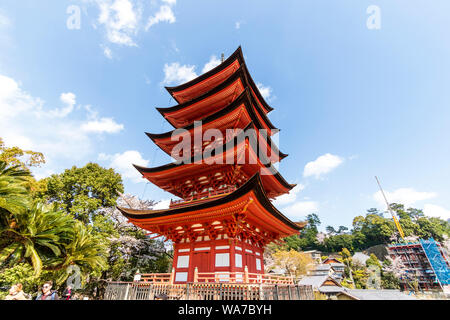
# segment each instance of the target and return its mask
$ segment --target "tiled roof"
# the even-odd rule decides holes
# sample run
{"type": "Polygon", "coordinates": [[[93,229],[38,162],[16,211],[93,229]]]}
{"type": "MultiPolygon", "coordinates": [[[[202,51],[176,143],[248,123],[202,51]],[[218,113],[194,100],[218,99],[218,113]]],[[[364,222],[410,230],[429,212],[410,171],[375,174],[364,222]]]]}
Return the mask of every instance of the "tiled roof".
{"type": "Polygon", "coordinates": [[[344,291],[344,289],[343,287],[335,286],[323,286],[318,289],[320,293],[338,293],[344,291]]]}
{"type": "Polygon", "coordinates": [[[343,293],[347,293],[352,296],[360,300],[416,300],[416,298],[408,295],[398,290],[382,289],[383,290],[367,289],[348,289],[346,287],[343,293]]]}

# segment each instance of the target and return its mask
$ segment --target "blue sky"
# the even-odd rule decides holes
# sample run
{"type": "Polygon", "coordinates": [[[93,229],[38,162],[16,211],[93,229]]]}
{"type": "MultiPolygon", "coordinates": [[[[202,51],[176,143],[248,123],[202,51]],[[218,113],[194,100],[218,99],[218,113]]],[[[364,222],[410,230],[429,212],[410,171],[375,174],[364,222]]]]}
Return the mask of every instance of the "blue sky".
{"type": "Polygon", "coordinates": [[[295,221],[312,212],[317,212],[324,226],[351,225],[352,218],[371,207],[386,208],[380,200],[374,175],[378,175],[391,202],[397,201],[426,210],[426,214],[450,218],[450,89],[449,1],[307,1],[99,0],[58,1],[54,0],[3,0],[0,5],[0,135],[9,144],[46,153],[47,164],[34,172],[40,178],[75,165],[81,166],[90,161],[113,167],[123,174],[127,193],[166,202],[171,196],[144,182],[131,166],[131,162],[153,167],[171,160],[144,135],[145,131],[157,133],[172,129],[154,108],[176,104],[162,86],[179,84],[201,73],[206,65],[214,65],[222,52],[228,56],[241,44],[251,74],[275,109],[268,117],[281,130],[280,149],[290,155],[280,164],[280,171],[288,181],[300,185],[291,194],[278,200],[277,206],[295,221]],[[368,28],[367,22],[376,14],[369,6],[376,6],[379,29],[368,28]]]}

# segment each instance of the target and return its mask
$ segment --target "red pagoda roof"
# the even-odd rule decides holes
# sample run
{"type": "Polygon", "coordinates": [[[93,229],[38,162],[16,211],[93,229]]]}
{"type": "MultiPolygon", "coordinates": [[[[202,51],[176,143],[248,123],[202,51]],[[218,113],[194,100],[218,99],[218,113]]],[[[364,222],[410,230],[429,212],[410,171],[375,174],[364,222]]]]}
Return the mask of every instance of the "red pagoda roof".
{"type": "Polygon", "coordinates": [[[228,195],[198,204],[194,204],[181,207],[159,210],[136,210],[120,207],[118,208],[133,224],[156,233],[162,233],[162,228],[177,225],[183,226],[187,223],[197,223],[203,220],[208,221],[212,221],[215,219],[222,219],[235,213],[242,212],[245,206],[249,213],[246,219],[251,220],[253,225],[261,225],[265,229],[277,233],[282,237],[297,233],[306,223],[297,223],[293,222],[276,209],[266,195],[261,176],[257,173],[238,189],[228,195]]]}
{"type": "MultiPolygon", "coordinates": [[[[248,87],[239,97],[226,107],[204,119],[203,119],[201,129],[203,133],[210,129],[215,129],[220,130],[224,139],[231,139],[234,137],[227,137],[226,133],[227,129],[245,129],[250,123],[254,124],[253,128],[256,130],[266,129],[268,134],[266,143],[268,143],[274,149],[275,153],[279,153],[281,158],[287,157],[287,155],[278,151],[278,149],[270,138],[272,128],[267,126],[267,123],[261,122],[251,103],[251,96],[248,87]]],[[[189,134],[192,142],[195,129],[194,123],[182,128],[184,132],[174,130],[160,134],[156,134],[146,133],[152,140],[156,144],[165,152],[170,155],[174,146],[177,145],[184,135],[189,134]]],[[[221,143],[217,141],[213,141],[216,143],[221,143]]]]}
{"type": "Polygon", "coordinates": [[[245,65],[245,61],[240,46],[231,56],[218,66],[198,77],[188,82],[178,86],[172,87],[165,87],[168,91],[178,103],[183,103],[194,99],[206,93],[222,83],[227,79],[242,66],[250,86],[256,97],[259,103],[266,112],[269,112],[273,110],[267,103],[262,96],[250,75],[245,65]]]}
{"type": "Polygon", "coordinates": [[[266,123],[269,128],[275,128],[267,117],[265,112],[258,100],[253,90],[246,74],[244,66],[242,66],[231,76],[225,81],[204,94],[186,102],[169,108],[156,108],[176,129],[188,125],[195,121],[200,120],[224,108],[234,101],[247,87],[250,94],[250,99],[252,104],[256,111],[256,113],[262,122],[266,123]]]}
{"type": "Polygon", "coordinates": [[[188,163],[176,162],[153,168],[147,168],[135,165],[136,169],[147,179],[151,182],[164,190],[184,199],[188,198],[193,195],[193,192],[200,193],[212,186],[218,187],[222,185],[232,186],[233,185],[241,185],[257,172],[261,172],[264,187],[269,197],[272,198],[289,192],[295,185],[290,184],[270,165],[273,161],[269,159],[263,154],[258,154],[258,150],[254,150],[255,143],[250,142],[249,137],[245,136],[245,131],[226,144],[219,154],[215,154],[214,148],[206,159],[197,159],[193,156],[188,163]]]}

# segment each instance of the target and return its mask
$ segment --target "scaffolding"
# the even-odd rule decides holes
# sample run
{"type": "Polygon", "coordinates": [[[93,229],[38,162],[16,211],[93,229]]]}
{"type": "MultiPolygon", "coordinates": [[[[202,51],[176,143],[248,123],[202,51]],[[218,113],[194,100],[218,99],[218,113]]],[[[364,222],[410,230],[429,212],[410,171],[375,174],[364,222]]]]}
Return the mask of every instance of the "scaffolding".
{"type": "Polygon", "coordinates": [[[419,239],[419,243],[420,242],[430,264],[436,276],[436,278],[439,283],[441,287],[443,287],[450,284],[450,270],[447,256],[438,243],[432,238],[428,240],[419,239]]]}
{"type": "Polygon", "coordinates": [[[416,281],[420,289],[425,291],[438,289],[442,290],[450,284],[450,265],[449,260],[445,251],[439,243],[431,238],[427,240],[420,239],[419,242],[407,243],[398,243],[387,247],[392,258],[400,258],[404,267],[405,276],[400,279],[405,289],[407,289],[407,282],[413,279],[416,281]]]}

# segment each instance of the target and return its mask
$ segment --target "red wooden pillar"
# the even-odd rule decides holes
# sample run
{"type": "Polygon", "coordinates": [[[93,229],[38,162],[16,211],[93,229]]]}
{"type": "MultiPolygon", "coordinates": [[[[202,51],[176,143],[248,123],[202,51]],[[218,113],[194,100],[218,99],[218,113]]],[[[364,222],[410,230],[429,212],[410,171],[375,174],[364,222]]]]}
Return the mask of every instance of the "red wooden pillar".
{"type": "Polygon", "coordinates": [[[232,274],[230,275],[231,281],[236,282],[236,278],[235,271],[236,273],[235,254],[235,245],[236,239],[234,238],[229,240],[229,250],[230,260],[229,258],[230,264],[230,269],[229,269],[232,274]]]}
{"type": "MultiPolygon", "coordinates": [[[[193,282],[194,280],[194,271],[196,266],[194,264],[194,246],[193,242],[190,242],[189,245],[189,259],[188,278],[188,282],[193,282]]],[[[184,241],[187,241],[187,237],[186,240],[184,241]]]]}
{"type": "Polygon", "coordinates": [[[210,243],[210,266],[209,271],[211,272],[215,272],[216,270],[215,263],[216,265],[216,259],[215,254],[216,248],[216,244],[215,240],[212,240],[208,243],[210,243]]]}

